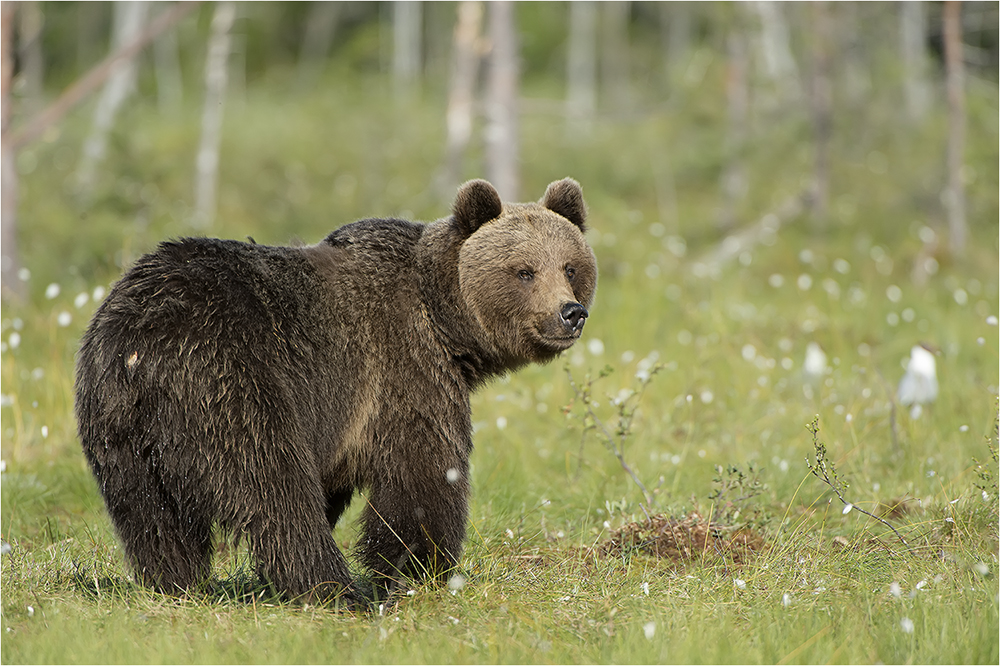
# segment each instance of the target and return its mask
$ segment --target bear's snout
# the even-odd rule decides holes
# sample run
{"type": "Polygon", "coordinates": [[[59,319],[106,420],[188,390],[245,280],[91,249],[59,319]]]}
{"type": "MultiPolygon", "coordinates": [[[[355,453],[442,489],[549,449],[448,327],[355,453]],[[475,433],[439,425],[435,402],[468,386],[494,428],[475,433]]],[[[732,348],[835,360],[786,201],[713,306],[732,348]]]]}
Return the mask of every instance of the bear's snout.
{"type": "Polygon", "coordinates": [[[560,316],[562,323],[569,333],[576,335],[583,329],[585,319],[589,316],[587,309],[582,305],[576,302],[572,302],[564,305],[560,312],[560,316]]]}

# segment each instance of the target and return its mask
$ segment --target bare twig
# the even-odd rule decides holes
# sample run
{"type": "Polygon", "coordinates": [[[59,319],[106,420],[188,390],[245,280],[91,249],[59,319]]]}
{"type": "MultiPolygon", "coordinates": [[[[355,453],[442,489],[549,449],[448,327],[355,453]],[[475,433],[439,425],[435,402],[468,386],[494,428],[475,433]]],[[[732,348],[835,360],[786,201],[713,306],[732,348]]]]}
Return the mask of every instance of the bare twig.
{"type": "MultiPolygon", "coordinates": [[[[650,369],[647,375],[641,378],[638,391],[634,391],[625,399],[617,402],[618,414],[618,426],[614,434],[595,412],[591,388],[594,380],[588,375],[583,386],[577,384],[568,368],[566,370],[570,385],[577,400],[583,405],[584,415],[584,437],[588,430],[595,430],[607,450],[615,456],[622,468],[631,478],[641,491],[645,504],[640,506],[648,519],[650,515],[648,509],[652,508],[653,496],[648,490],[625,459],[624,450],[627,439],[632,433],[632,425],[638,402],[654,374],[663,367],[658,365],[650,369]]],[[[598,380],[610,374],[611,368],[607,366],[600,374],[598,380]]]]}
{"type": "Polygon", "coordinates": [[[818,414],[806,428],[813,435],[813,445],[816,458],[815,464],[806,458],[807,465],[812,474],[828,485],[846,507],[845,512],[855,510],[880,522],[892,531],[912,555],[914,552],[905,539],[892,525],[882,518],[862,509],[844,497],[843,491],[848,485],[844,482],[840,481],[833,463],[826,458],[826,447],[819,439],[819,419],[818,414]]]}

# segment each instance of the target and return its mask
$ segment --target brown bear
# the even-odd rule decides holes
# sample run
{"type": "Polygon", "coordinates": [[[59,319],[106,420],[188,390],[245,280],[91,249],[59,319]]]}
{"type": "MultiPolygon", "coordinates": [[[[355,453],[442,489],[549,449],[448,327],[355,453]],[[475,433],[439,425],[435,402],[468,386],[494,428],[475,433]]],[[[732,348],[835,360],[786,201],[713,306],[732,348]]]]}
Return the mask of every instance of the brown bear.
{"type": "Polygon", "coordinates": [[[579,183],[566,179],[550,184],[539,203],[503,203],[490,183],[476,179],[460,187],[450,216],[427,225],[396,219],[367,219],[343,226],[314,247],[271,247],[228,240],[189,238],[164,243],[130,267],[99,307],[82,340],[77,362],[76,412],[82,446],[138,581],[164,591],[186,590],[210,574],[213,525],[246,540],[260,578],[288,597],[370,599],[372,591],[355,582],[331,532],[357,490],[365,503],[358,554],[378,597],[388,595],[402,576],[440,575],[458,562],[466,529],[471,442],[470,393],[489,379],[532,362],[547,362],[579,339],[596,288],[597,265],[584,236],[586,211],[579,183]]]}

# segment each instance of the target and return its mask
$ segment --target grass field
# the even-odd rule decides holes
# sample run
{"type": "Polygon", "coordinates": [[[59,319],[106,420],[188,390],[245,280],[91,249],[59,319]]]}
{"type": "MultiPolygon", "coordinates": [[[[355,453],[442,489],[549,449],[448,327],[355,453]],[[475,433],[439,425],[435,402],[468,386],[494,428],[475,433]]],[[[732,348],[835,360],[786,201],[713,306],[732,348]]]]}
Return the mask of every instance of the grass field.
{"type": "MultiPolygon", "coordinates": [[[[998,369],[998,135],[996,88],[969,97],[968,202],[972,243],[961,259],[949,255],[938,197],[943,176],[943,126],[939,118],[918,129],[893,122],[888,102],[843,112],[834,131],[830,215],[819,222],[806,213],[786,217],[728,261],[712,260],[721,244],[719,179],[726,160],[719,126],[725,110],[695,99],[686,115],[653,111],[624,122],[599,122],[588,136],[571,136],[545,104],[531,105],[522,120],[523,199],[538,198],[549,181],[570,175],[582,182],[590,208],[591,240],[602,275],[583,340],[559,360],[495,382],[473,398],[475,443],[470,533],[460,575],[447,585],[417,584],[399,603],[369,615],[277,602],[257,586],[243,550],[223,550],[211,588],[184,598],[160,596],[133,585],[77,441],[72,411],[73,356],[88,318],[121,269],[164,238],[197,233],[269,243],[314,242],[339,225],[364,216],[404,215],[427,221],[448,212],[432,181],[443,154],[442,103],[424,99],[400,110],[376,83],[345,78],[327,90],[296,99],[283,94],[280,81],[263,81],[227,110],[218,220],[208,231],[187,226],[199,113],[193,109],[169,120],[137,102],[119,123],[103,177],[88,206],[80,205],[71,180],[89,115],[81,113],[21,156],[20,236],[30,298],[2,304],[2,537],[11,550],[2,555],[2,661],[6,663],[347,662],[512,663],[547,662],[998,663],[997,373],[998,369]],[[910,347],[923,340],[936,347],[941,396],[916,420],[892,401],[910,347]],[[714,535],[671,557],[657,557],[624,543],[623,534],[650,524],[647,513],[683,532],[691,524],[714,535]],[[821,442],[852,506],[882,516],[899,532],[841,503],[833,489],[809,472],[821,442]],[[808,343],[820,344],[829,360],[821,377],[803,374],[808,343]],[[730,548],[743,529],[753,531],[752,548],[730,548]],[[817,439],[805,427],[818,417],[817,439]]],[[[747,228],[802,191],[812,165],[807,121],[760,123],[744,163],[749,186],[736,217],[747,228]]],[[[357,538],[351,519],[335,535],[348,546],[357,538]]],[[[465,176],[480,177],[475,148],[465,176]]]]}

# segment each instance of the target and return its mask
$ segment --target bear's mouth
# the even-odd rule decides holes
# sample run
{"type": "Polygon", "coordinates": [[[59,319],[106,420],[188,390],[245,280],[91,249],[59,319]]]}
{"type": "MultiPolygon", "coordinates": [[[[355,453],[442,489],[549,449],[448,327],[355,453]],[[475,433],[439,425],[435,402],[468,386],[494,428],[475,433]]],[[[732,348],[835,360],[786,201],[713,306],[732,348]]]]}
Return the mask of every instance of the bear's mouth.
{"type": "Polygon", "coordinates": [[[547,334],[543,331],[536,331],[540,345],[546,349],[555,352],[563,351],[571,347],[581,336],[581,330],[569,335],[555,335],[547,334]]]}

